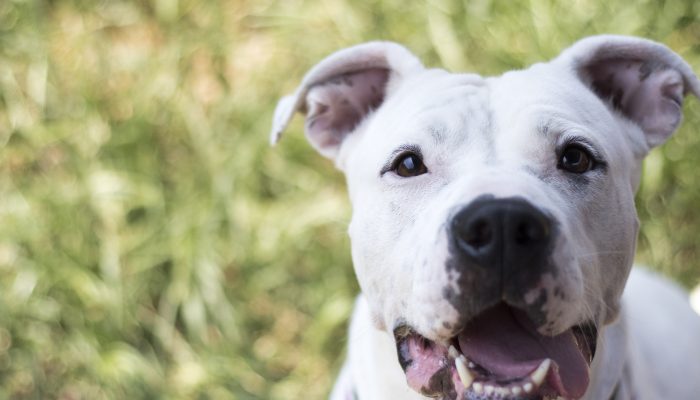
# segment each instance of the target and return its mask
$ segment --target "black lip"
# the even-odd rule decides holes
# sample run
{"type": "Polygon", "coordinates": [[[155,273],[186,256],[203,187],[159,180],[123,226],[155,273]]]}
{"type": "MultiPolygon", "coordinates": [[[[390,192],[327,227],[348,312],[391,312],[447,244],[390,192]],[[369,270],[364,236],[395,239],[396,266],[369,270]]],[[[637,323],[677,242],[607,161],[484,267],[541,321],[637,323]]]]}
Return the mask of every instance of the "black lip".
{"type": "Polygon", "coordinates": [[[407,346],[405,344],[407,339],[410,335],[415,334],[415,331],[406,324],[400,324],[395,328],[393,332],[397,351],[398,360],[404,372],[412,364],[413,360],[409,358],[407,346]]]}
{"type": "Polygon", "coordinates": [[[598,330],[595,324],[591,322],[587,322],[582,324],[572,327],[575,336],[579,342],[579,346],[583,350],[588,352],[588,358],[586,361],[590,364],[595,356],[597,348],[598,330]]]}

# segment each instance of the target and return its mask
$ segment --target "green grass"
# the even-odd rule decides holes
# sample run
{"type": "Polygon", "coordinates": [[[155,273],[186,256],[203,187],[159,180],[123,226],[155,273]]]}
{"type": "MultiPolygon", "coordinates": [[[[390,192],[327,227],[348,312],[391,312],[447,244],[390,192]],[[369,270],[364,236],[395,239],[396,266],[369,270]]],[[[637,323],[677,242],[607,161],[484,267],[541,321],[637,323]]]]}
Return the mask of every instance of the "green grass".
{"type": "MultiPolygon", "coordinates": [[[[700,3],[694,0],[642,1],[542,1],[434,0],[426,2],[325,0],[235,1],[59,1],[1,0],[0,9],[0,399],[159,399],[324,399],[343,358],[347,320],[357,288],[352,272],[346,228],[350,212],[341,175],[305,143],[299,118],[277,148],[269,148],[266,140],[276,99],[292,91],[308,67],[335,49],[371,39],[402,41],[429,65],[494,74],[552,57],[582,35],[608,32],[646,36],[666,43],[700,68],[700,3]]],[[[700,150],[700,101],[688,100],[684,128],[648,160],[638,201],[642,223],[639,258],[689,287],[700,280],[700,258],[696,246],[700,231],[700,180],[697,174],[700,150]]]]}

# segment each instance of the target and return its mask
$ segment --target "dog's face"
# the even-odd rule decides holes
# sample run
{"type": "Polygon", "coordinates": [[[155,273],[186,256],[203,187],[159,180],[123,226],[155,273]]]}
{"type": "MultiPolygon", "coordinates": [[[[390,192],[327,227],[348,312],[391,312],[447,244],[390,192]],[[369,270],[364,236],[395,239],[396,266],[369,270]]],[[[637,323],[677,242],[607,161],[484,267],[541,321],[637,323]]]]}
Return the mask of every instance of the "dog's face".
{"type": "Polygon", "coordinates": [[[306,135],[321,153],[334,159],[346,175],[354,214],[349,228],[355,271],[378,328],[394,333],[398,356],[410,386],[428,396],[448,398],[580,398],[588,385],[588,367],[595,352],[597,329],[618,316],[619,300],[633,260],[638,225],[633,201],[644,154],[671,135],[680,121],[683,95],[699,86],[688,66],[667,48],[645,40],[615,37],[598,37],[581,41],[552,62],[490,78],[425,68],[402,47],[388,43],[369,43],[334,54],[310,71],[297,94],[282,101],[277,111],[273,135],[278,136],[296,109],[307,113],[306,135]]]}

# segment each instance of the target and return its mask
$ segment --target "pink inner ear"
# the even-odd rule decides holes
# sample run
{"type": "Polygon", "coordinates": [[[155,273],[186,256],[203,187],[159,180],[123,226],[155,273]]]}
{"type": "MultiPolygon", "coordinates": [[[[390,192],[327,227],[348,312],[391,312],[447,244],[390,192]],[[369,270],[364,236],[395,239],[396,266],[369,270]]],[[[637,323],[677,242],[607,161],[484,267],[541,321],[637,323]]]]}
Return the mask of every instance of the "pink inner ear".
{"type": "Polygon", "coordinates": [[[589,66],[586,70],[590,77],[593,89],[599,96],[611,102],[611,105],[640,126],[647,136],[648,143],[653,146],[661,143],[670,136],[680,123],[682,115],[683,88],[683,81],[680,73],[659,62],[635,60],[622,60],[618,59],[598,61],[589,66]]]}
{"type": "Polygon", "coordinates": [[[306,97],[306,134],[311,143],[324,155],[333,155],[347,134],[351,133],[370,111],[380,106],[384,99],[386,82],[389,76],[389,70],[382,68],[374,68],[352,73],[344,74],[312,87],[306,97]]]}

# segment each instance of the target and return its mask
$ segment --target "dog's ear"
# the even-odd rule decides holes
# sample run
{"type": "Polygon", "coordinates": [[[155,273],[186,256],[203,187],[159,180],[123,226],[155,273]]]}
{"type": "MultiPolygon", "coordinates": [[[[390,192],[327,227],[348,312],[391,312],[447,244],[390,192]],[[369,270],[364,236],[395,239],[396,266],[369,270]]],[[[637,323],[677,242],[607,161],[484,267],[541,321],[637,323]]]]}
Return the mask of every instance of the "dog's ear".
{"type": "Polygon", "coordinates": [[[271,143],[275,145],[296,111],[306,114],[305,130],[308,140],[322,155],[334,159],[343,141],[372,111],[380,106],[391,90],[402,77],[424,68],[419,60],[403,46],[389,42],[371,42],[341,50],[325,58],[308,72],[293,95],[282,98],[276,107],[271,134],[271,143]]]}
{"type": "Polygon", "coordinates": [[[641,38],[612,35],[601,35],[582,39],[563,52],[555,61],[562,63],[568,68],[572,68],[580,79],[611,107],[638,125],[644,133],[649,147],[654,147],[664,142],[678,127],[682,118],[682,105],[684,96],[690,92],[700,98],[700,83],[690,67],[680,56],[662,44],[641,38]]]}

